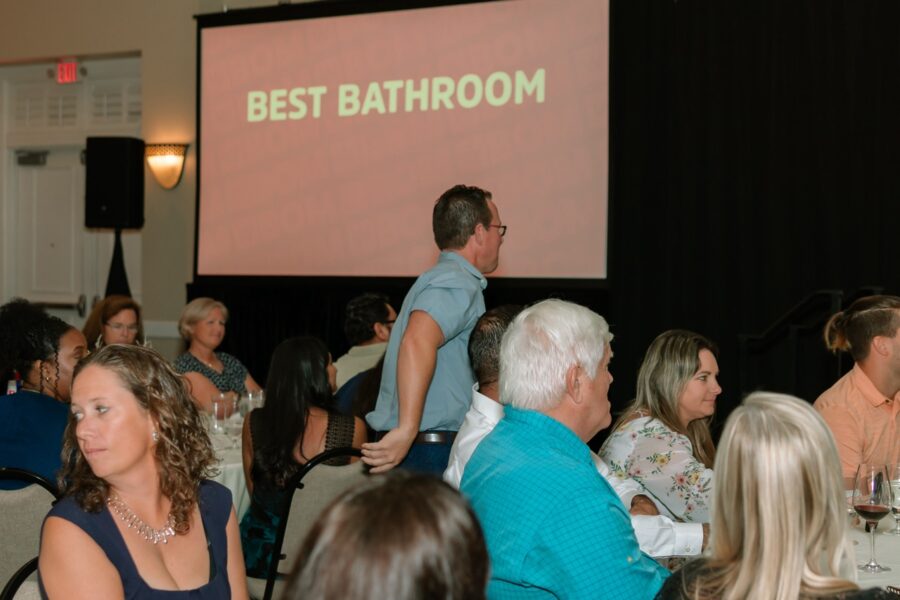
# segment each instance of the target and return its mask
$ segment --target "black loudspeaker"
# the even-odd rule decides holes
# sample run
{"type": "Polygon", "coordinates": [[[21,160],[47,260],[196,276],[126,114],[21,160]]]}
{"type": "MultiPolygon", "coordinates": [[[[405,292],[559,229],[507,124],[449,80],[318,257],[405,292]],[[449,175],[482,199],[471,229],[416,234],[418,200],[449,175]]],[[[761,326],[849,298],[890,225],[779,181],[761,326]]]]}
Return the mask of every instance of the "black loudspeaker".
{"type": "Polygon", "coordinates": [[[85,226],[91,228],[133,229],[142,227],[144,223],[144,142],[140,139],[125,137],[88,137],[86,155],[86,183],[85,226]]]}

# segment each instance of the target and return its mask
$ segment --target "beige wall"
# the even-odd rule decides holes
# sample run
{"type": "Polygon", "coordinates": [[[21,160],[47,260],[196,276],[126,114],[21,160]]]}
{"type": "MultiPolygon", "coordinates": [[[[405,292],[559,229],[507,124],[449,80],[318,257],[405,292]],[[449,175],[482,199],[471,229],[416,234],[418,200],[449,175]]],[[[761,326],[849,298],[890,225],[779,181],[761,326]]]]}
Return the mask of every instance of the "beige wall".
{"type": "Polygon", "coordinates": [[[193,263],[196,171],[195,109],[196,105],[196,14],[221,11],[225,4],[229,9],[276,4],[275,0],[261,1],[181,0],[3,0],[0,4],[0,64],[49,60],[73,56],[83,57],[124,53],[140,53],[143,102],[142,137],[147,142],[185,142],[191,144],[182,181],[174,190],[164,191],[147,171],[145,192],[145,225],[142,238],[143,301],[146,320],[176,321],[185,300],[185,284],[191,280],[193,263]]]}

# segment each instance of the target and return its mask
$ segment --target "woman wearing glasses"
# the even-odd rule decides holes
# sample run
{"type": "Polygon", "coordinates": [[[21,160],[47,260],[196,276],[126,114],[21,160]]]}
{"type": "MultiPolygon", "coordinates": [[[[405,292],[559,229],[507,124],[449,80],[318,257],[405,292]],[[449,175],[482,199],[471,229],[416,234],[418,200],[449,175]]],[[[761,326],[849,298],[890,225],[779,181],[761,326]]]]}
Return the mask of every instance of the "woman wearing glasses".
{"type": "Polygon", "coordinates": [[[89,344],[96,349],[108,344],[144,344],[140,305],[130,297],[120,295],[111,295],[102,300],[95,305],[82,330],[89,344]]]}

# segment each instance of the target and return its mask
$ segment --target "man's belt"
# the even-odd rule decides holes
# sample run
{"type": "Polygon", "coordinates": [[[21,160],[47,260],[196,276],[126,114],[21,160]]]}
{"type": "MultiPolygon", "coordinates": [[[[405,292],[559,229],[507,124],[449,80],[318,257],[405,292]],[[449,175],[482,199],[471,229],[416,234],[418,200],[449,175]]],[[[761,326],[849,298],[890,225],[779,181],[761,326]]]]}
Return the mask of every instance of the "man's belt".
{"type": "MultiPolygon", "coordinates": [[[[414,440],[413,444],[451,444],[457,435],[457,431],[443,430],[433,430],[429,431],[419,432],[414,440]]],[[[376,440],[380,440],[386,435],[387,431],[380,431],[376,433],[376,440]]]]}
{"type": "Polygon", "coordinates": [[[423,432],[419,432],[415,439],[414,443],[419,444],[449,444],[453,442],[457,432],[453,431],[425,431],[423,432]]]}

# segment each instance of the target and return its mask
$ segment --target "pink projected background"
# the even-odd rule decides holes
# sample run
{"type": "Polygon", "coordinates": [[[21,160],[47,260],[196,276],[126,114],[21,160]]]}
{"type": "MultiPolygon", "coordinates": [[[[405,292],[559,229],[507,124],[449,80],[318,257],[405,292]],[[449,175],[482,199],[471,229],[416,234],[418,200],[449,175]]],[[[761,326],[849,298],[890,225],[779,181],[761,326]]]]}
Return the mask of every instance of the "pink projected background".
{"type": "Polygon", "coordinates": [[[201,165],[197,271],[201,275],[416,276],[431,265],[437,254],[431,232],[431,210],[437,195],[458,182],[491,189],[503,222],[509,226],[496,275],[513,277],[600,278],[606,277],[608,104],[608,0],[520,0],[512,1],[204,29],[202,33],[201,94],[201,165]],[[522,104],[460,106],[454,93],[452,109],[405,112],[402,89],[396,113],[338,116],[339,85],[358,84],[362,103],[370,82],[430,78],[445,76],[457,81],[468,73],[486,80],[494,71],[533,76],[537,69],[545,69],[544,102],[525,94],[522,104]],[[312,98],[305,96],[309,111],[303,119],[248,122],[248,92],[326,86],[319,118],[312,118],[312,98]]]}

